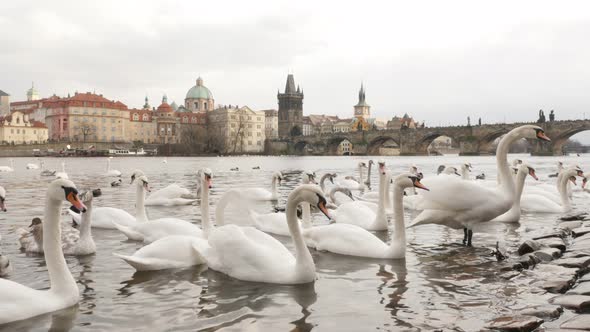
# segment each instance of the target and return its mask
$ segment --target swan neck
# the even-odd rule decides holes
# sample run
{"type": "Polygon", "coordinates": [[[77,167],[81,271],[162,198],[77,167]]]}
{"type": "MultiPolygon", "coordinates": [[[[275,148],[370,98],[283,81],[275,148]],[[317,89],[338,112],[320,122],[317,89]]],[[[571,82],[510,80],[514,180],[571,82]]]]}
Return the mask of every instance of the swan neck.
{"type": "Polygon", "coordinates": [[[463,181],[464,180],[469,180],[469,173],[467,169],[463,167],[462,169],[462,173],[461,173],[463,181]]]}
{"type": "Polygon", "coordinates": [[[311,254],[308,249],[303,238],[300,226],[296,214],[297,206],[302,202],[304,210],[306,205],[309,209],[309,204],[300,199],[290,199],[287,203],[286,213],[289,230],[294,243],[296,258],[296,272],[303,273],[315,273],[315,266],[311,254]]]}
{"type": "Polygon", "coordinates": [[[136,220],[139,222],[146,222],[148,219],[146,214],[145,203],[145,191],[140,183],[142,182],[140,181],[139,181],[136,187],[136,207],[135,205],[136,213],[136,220]]]}
{"type": "Polygon", "coordinates": [[[388,185],[387,183],[388,177],[387,173],[383,174],[382,172],[379,172],[379,193],[378,202],[377,217],[376,221],[385,220],[387,223],[387,219],[385,215],[385,202],[388,185]]]}
{"type": "Polygon", "coordinates": [[[496,152],[496,159],[498,170],[498,179],[501,188],[503,188],[508,197],[512,197],[515,193],[515,188],[514,179],[511,175],[507,158],[508,151],[510,146],[518,137],[518,132],[514,130],[511,131],[502,138],[499,143],[496,152]]]}
{"type": "Polygon", "coordinates": [[[358,168],[359,172],[359,184],[362,185],[364,181],[362,180],[364,179],[363,174],[363,168],[360,164],[358,168]]]}
{"type": "Polygon", "coordinates": [[[560,173],[558,189],[563,209],[567,212],[571,209],[571,204],[569,198],[567,194],[567,189],[569,178],[567,175],[563,174],[564,172],[560,173]]]}
{"type": "Polygon", "coordinates": [[[394,185],[393,199],[394,219],[394,230],[393,237],[390,244],[390,248],[399,248],[403,252],[395,254],[401,255],[405,255],[406,241],[406,236],[403,211],[404,213],[403,200],[403,190],[400,186],[394,185]]]}
{"type": "Polygon", "coordinates": [[[322,192],[325,192],[325,181],[329,175],[330,174],[324,174],[320,180],[320,187],[322,190],[322,192]]]}
{"type": "Polygon", "coordinates": [[[201,220],[202,225],[201,226],[206,237],[208,237],[209,233],[211,230],[211,224],[209,210],[209,187],[207,183],[201,183],[201,220]]]}
{"type": "Polygon", "coordinates": [[[277,188],[277,184],[278,178],[275,176],[273,176],[271,184],[271,192],[274,198],[278,196],[277,188]]]}
{"type": "Polygon", "coordinates": [[[85,202],[86,210],[86,212],[82,213],[81,212],[80,234],[80,241],[85,240],[92,239],[91,232],[91,227],[92,205],[92,201],[87,201],[89,202],[85,202]]]}
{"type": "Polygon", "coordinates": [[[370,163],[369,162],[368,169],[366,182],[369,183],[370,183],[371,178],[371,174],[372,164],[370,163]]]}
{"type": "Polygon", "coordinates": [[[229,191],[222,195],[221,197],[217,203],[215,209],[215,222],[218,227],[223,225],[225,224],[224,219],[224,212],[226,207],[230,200],[235,199],[237,199],[237,194],[233,191],[229,191]]]}
{"type": "Polygon", "coordinates": [[[61,243],[60,213],[61,201],[47,198],[44,218],[43,245],[44,254],[50,279],[51,291],[63,296],[72,297],[78,297],[78,287],[67,266],[63,253],[61,243]]]}
{"type": "Polygon", "coordinates": [[[304,228],[309,228],[312,226],[311,219],[311,208],[309,203],[305,202],[303,202],[302,204],[301,202],[302,210],[302,221],[304,228]]]}

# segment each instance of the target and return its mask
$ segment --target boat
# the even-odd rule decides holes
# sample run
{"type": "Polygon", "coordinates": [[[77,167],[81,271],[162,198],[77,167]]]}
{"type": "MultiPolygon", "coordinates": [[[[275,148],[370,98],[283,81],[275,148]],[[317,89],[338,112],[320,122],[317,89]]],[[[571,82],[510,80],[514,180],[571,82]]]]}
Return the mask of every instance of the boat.
{"type": "Polygon", "coordinates": [[[107,153],[111,156],[140,156],[147,155],[147,152],[142,148],[140,148],[135,151],[133,151],[126,149],[109,149],[107,153]]]}

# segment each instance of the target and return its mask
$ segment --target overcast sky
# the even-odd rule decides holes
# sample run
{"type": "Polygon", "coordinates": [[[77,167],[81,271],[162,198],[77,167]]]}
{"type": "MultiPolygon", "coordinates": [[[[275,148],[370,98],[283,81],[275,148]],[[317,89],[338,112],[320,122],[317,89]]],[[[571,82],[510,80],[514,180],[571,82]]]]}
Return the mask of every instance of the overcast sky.
{"type": "Polygon", "coordinates": [[[23,100],[32,80],[43,98],[54,93],[62,96],[77,91],[95,91],[134,107],[141,107],[146,93],[153,105],[158,105],[163,94],[180,105],[200,74],[218,104],[247,105],[255,109],[277,108],[276,89],[284,89],[287,73],[292,72],[305,93],[304,114],[336,114],[342,117],[351,117],[361,81],[365,83],[367,99],[374,117],[389,118],[406,112],[429,125],[465,123],[468,115],[474,123],[480,117],[486,122],[535,120],[539,109],[555,110],[558,119],[590,118],[590,4],[586,1],[370,1],[341,2],[331,1],[114,1],[20,1],[0,1],[0,89],[10,93],[13,100],[23,100]]]}

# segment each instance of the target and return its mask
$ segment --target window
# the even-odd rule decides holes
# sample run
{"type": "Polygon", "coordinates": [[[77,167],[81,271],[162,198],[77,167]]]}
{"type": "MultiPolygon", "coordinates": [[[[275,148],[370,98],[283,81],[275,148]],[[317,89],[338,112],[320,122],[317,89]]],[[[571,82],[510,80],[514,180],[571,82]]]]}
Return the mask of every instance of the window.
{"type": "Polygon", "coordinates": [[[236,124],[235,123],[231,123],[231,127],[234,128],[236,127],[236,124]]]}
{"type": "Polygon", "coordinates": [[[257,132],[257,136],[260,137],[261,135],[261,133],[259,132],[257,132]]]}
{"type": "Polygon", "coordinates": [[[252,145],[252,141],[248,141],[248,145],[252,145]]]}
{"type": "Polygon", "coordinates": [[[137,121],[138,119],[139,121],[139,117],[137,113],[134,113],[133,116],[133,120],[137,121]]]}
{"type": "Polygon", "coordinates": [[[199,109],[198,102],[194,102],[194,108],[198,110],[199,109]]]}
{"type": "Polygon", "coordinates": [[[105,110],[104,110],[100,113],[104,116],[107,114],[105,110]]]}
{"type": "Polygon", "coordinates": [[[262,144],[262,143],[259,139],[257,142],[257,145],[261,146],[262,144]]]}
{"type": "Polygon", "coordinates": [[[251,137],[252,136],[252,132],[248,132],[248,136],[251,137]]]}
{"type": "Polygon", "coordinates": [[[20,129],[17,129],[17,134],[20,134],[20,129]]]}
{"type": "Polygon", "coordinates": [[[207,107],[207,102],[205,102],[204,104],[204,108],[206,111],[207,107]]]}
{"type": "Polygon", "coordinates": [[[34,129],[33,134],[36,134],[36,130],[35,131],[34,129]]]}
{"type": "Polygon", "coordinates": [[[148,114],[143,114],[143,121],[148,121],[149,119],[149,118],[148,114]]]}
{"type": "Polygon", "coordinates": [[[106,123],[106,118],[102,118],[102,122],[105,123],[106,123]]]}
{"type": "Polygon", "coordinates": [[[111,118],[111,123],[115,123],[115,119],[113,118],[111,118]]]}
{"type": "Polygon", "coordinates": [[[257,126],[258,129],[261,129],[261,125],[259,123],[257,126]]]}

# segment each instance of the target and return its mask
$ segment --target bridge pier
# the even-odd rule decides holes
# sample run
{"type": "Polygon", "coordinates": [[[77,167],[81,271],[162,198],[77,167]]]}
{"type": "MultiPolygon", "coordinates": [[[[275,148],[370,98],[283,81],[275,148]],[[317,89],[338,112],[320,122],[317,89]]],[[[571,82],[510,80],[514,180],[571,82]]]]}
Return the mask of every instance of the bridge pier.
{"type": "Polygon", "coordinates": [[[459,141],[459,146],[460,150],[459,155],[462,156],[476,156],[480,155],[479,144],[479,143],[475,137],[471,136],[464,138],[459,141]]]}

